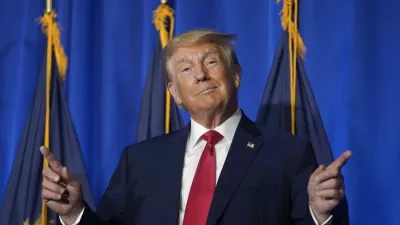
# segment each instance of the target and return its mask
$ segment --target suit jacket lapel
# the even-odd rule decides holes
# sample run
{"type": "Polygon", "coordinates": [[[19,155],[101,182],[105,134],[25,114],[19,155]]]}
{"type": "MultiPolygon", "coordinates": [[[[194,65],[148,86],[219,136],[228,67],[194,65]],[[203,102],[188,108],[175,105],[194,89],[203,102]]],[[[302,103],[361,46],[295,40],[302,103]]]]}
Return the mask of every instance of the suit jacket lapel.
{"type": "MultiPolygon", "coordinates": [[[[185,151],[186,147],[186,141],[188,137],[190,130],[190,124],[187,127],[180,131],[172,135],[168,140],[166,146],[159,146],[165,149],[164,154],[159,156],[164,158],[161,160],[160,175],[161,183],[163,184],[162,189],[161,197],[163,198],[162,202],[167,205],[163,207],[164,214],[168,219],[162,223],[168,225],[177,225],[179,218],[179,210],[181,197],[180,193],[181,189],[182,173],[183,168],[185,151]]],[[[154,204],[160,204],[159,202],[154,204]]]]}
{"type": "Polygon", "coordinates": [[[256,125],[246,117],[242,111],[242,118],[235,134],[228,154],[219,178],[215,191],[207,222],[207,225],[212,225],[217,224],[221,217],[231,198],[232,198],[244,177],[258,151],[262,144],[262,140],[259,137],[260,133],[256,125]]]}

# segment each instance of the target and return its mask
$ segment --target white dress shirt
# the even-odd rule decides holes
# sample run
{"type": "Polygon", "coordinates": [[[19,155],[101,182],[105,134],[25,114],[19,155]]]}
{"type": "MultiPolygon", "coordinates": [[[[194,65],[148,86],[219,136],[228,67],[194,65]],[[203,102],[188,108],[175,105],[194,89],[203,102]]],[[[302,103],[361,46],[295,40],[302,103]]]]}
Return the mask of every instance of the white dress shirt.
{"type": "MultiPolygon", "coordinates": [[[[207,142],[200,137],[209,130],[198,123],[191,118],[191,131],[187,142],[183,171],[181,191],[181,201],[179,213],[179,225],[182,224],[186,206],[187,201],[191,186],[199,160],[205,147],[207,142]]],[[[237,110],[234,114],[223,123],[214,129],[216,131],[220,133],[223,137],[215,146],[216,162],[216,180],[217,182],[226,158],[228,153],[235,133],[241,118],[241,111],[237,110]]]]}
{"type": "MultiPolygon", "coordinates": [[[[201,139],[200,137],[209,130],[192,119],[191,120],[191,131],[187,140],[186,151],[184,159],[184,163],[181,190],[181,199],[179,213],[179,225],[182,225],[188,198],[191,186],[199,160],[206,144],[206,141],[201,139]]],[[[214,129],[220,133],[223,137],[223,139],[215,145],[216,163],[216,180],[217,182],[222,169],[235,133],[242,116],[241,110],[239,108],[234,114],[223,123],[214,129]]],[[[77,225],[82,217],[84,209],[82,211],[76,221],[73,225],[77,225]]],[[[311,209],[310,207],[311,215],[316,225],[319,225],[311,209]]],[[[332,216],[330,218],[321,225],[330,225],[332,216]]],[[[62,225],[66,225],[61,219],[62,225]]]]}

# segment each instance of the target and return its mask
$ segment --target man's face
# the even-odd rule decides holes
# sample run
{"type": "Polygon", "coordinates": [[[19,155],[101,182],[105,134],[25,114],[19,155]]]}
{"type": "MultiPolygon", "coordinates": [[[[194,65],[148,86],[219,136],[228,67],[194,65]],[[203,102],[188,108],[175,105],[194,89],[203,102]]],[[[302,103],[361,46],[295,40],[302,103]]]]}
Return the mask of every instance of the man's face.
{"type": "Polygon", "coordinates": [[[182,105],[190,112],[205,112],[214,110],[218,108],[225,109],[230,102],[238,100],[233,98],[237,98],[236,93],[240,83],[240,74],[230,70],[227,65],[228,63],[223,61],[223,56],[215,46],[211,44],[203,44],[194,46],[178,48],[171,57],[170,62],[171,81],[168,85],[170,92],[178,105],[182,105]]]}

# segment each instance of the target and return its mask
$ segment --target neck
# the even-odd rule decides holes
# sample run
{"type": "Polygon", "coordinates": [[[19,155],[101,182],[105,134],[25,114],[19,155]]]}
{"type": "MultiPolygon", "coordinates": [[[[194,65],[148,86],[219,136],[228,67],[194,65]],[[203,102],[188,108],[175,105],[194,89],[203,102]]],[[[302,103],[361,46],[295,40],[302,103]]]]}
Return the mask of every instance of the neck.
{"type": "Polygon", "coordinates": [[[213,129],[219,126],[220,125],[235,113],[238,108],[238,104],[235,104],[220,110],[214,110],[206,112],[202,111],[204,112],[191,113],[191,118],[198,123],[208,129],[213,129]]]}

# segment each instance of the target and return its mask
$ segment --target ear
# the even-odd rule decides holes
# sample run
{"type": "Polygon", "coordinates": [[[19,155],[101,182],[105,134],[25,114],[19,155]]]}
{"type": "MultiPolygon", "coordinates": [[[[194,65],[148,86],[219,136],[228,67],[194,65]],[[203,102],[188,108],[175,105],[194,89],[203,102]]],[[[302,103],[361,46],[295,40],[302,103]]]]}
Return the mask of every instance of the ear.
{"type": "Polygon", "coordinates": [[[241,73],[240,66],[236,65],[234,65],[238,67],[237,68],[235,67],[233,71],[233,76],[235,84],[235,87],[238,88],[240,87],[241,77],[241,73]]]}
{"type": "Polygon", "coordinates": [[[175,83],[171,82],[169,82],[168,85],[168,89],[170,93],[174,99],[175,103],[178,105],[182,105],[182,100],[181,100],[179,92],[177,87],[175,83]]]}

